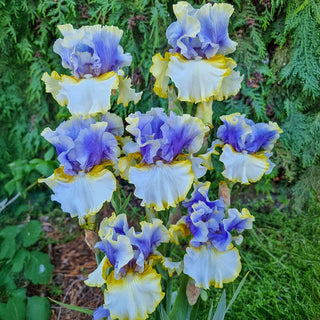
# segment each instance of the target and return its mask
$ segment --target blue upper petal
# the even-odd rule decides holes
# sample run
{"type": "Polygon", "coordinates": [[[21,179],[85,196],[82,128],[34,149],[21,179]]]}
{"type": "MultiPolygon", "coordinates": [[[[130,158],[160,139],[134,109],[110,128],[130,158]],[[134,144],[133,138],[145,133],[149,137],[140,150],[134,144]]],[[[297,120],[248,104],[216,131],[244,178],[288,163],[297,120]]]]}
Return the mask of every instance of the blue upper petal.
{"type": "Polygon", "coordinates": [[[115,137],[111,133],[107,132],[107,122],[101,122],[95,123],[94,119],[89,119],[75,118],[62,123],[55,131],[49,129],[45,129],[42,134],[45,139],[54,145],[58,154],[58,160],[64,167],[64,173],[71,175],[75,175],[80,171],[89,171],[96,165],[98,165],[107,160],[116,161],[119,151],[117,141],[115,137]]]}
{"type": "Polygon", "coordinates": [[[217,137],[225,143],[230,145],[238,152],[246,151],[251,154],[257,152],[262,148],[269,151],[272,149],[279,136],[282,131],[275,122],[269,122],[269,124],[263,123],[259,123],[255,124],[252,120],[246,119],[245,116],[238,113],[234,113],[226,116],[222,116],[221,120],[225,123],[219,127],[217,133],[217,137]]]}
{"type": "Polygon", "coordinates": [[[70,25],[63,25],[58,27],[65,38],[56,40],[53,50],[61,56],[63,66],[72,70],[73,75],[77,78],[82,78],[86,75],[91,75],[95,77],[110,71],[118,72],[119,69],[123,67],[131,64],[132,57],[129,53],[124,54],[122,48],[119,44],[122,35],[122,31],[116,27],[101,27],[101,25],[90,26],[86,26],[79,29],[75,29],[70,25]]]}

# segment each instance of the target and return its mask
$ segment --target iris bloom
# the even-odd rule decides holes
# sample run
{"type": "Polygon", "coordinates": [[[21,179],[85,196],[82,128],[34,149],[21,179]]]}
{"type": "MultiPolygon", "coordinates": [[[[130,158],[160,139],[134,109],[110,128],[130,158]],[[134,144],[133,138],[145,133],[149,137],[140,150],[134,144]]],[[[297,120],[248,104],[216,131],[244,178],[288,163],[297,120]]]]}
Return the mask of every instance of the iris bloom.
{"type": "Polygon", "coordinates": [[[218,288],[222,288],[223,283],[232,282],[239,275],[241,268],[240,257],[237,249],[233,246],[232,241],[240,244],[242,240],[242,235],[234,236],[230,233],[240,233],[246,229],[251,229],[254,218],[247,209],[242,209],[241,213],[236,209],[229,209],[226,216],[224,212],[225,207],[222,198],[211,202],[208,197],[208,191],[211,183],[207,182],[205,183],[197,183],[190,200],[184,202],[184,206],[188,208],[188,215],[180,219],[176,225],[171,225],[169,230],[171,238],[174,242],[178,244],[178,237],[191,235],[191,239],[183,260],[184,264],[183,272],[193,278],[197,287],[208,289],[211,284],[218,288]]]}
{"type": "Polygon", "coordinates": [[[113,213],[111,217],[103,220],[100,226],[99,234],[101,241],[96,244],[96,248],[98,248],[105,253],[105,257],[94,272],[90,274],[88,280],[85,281],[86,285],[91,286],[100,287],[106,284],[104,309],[110,311],[110,318],[115,319],[126,319],[131,320],[146,319],[149,314],[153,312],[164,296],[160,284],[161,277],[152,267],[155,261],[161,260],[161,256],[156,249],[162,243],[169,241],[169,234],[167,229],[162,225],[162,221],[158,219],[153,219],[152,223],[140,222],[141,228],[141,232],[136,232],[133,227],[129,229],[125,213],[117,216],[113,213]]]}
{"type": "Polygon", "coordinates": [[[114,26],[103,26],[99,25],[91,26],[86,26],[74,30],[71,24],[57,26],[65,38],[59,39],[54,43],[54,51],[61,56],[63,67],[70,69],[73,76],[59,75],[54,70],[50,76],[46,72],[42,78],[46,85],[46,91],[51,93],[56,101],[62,106],[67,105],[68,108],[72,115],[92,115],[98,112],[107,112],[110,108],[110,97],[117,89],[119,92],[117,104],[123,103],[124,107],[128,105],[129,101],[136,103],[140,100],[142,93],[137,93],[131,88],[131,79],[122,77],[124,73],[121,68],[131,65],[132,56],[128,53],[123,53],[123,49],[119,44],[123,31],[114,26]]]}
{"type": "Polygon", "coordinates": [[[220,101],[236,94],[240,89],[242,78],[239,73],[233,70],[236,66],[236,62],[230,58],[226,58],[225,55],[231,53],[235,50],[237,44],[229,39],[228,32],[228,27],[229,19],[233,11],[233,7],[228,4],[207,4],[198,9],[194,9],[188,2],[180,1],[172,7],[178,20],[172,23],[167,29],[166,34],[169,43],[172,47],[171,52],[166,52],[164,58],[159,53],[153,57],[153,64],[150,70],[156,79],[154,90],[160,97],[167,98],[168,92],[169,78],[173,81],[178,90],[178,100],[186,101],[195,103],[206,102],[210,102],[214,99],[220,101]]]}
{"type": "Polygon", "coordinates": [[[117,138],[114,136],[123,134],[123,127],[121,119],[117,115],[107,114],[102,117],[102,122],[97,122],[92,118],[87,119],[75,118],[64,122],[54,131],[48,128],[42,132],[42,136],[54,146],[58,154],[58,159],[61,165],[58,169],[56,169],[53,175],[45,179],[41,179],[40,182],[45,182],[53,191],[52,199],[60,203],[63,211],[70,213],[72,217],[78,216],[81,224],[85,221],[83,220],[99,211],[105,201],[110,201],[114,190],[116,189],[116,180],[112,172],[105,167],[116,165],[120,151],[118,147],[117,138]]]}
{"type": "Polygon", "coordinates": [[[282,131],[277,124],[273,122],[265,123],[259,123],[255,124],[252,120],[246,119],[245,116],[238,113],[220,117],[224,124],[219,127],[217,133],[217,137],[222,140],[223,149],[220,159],[224,164],[225,169],[222,173],[225,177],[234,182],[238,182],[246,184],[260,180],[264,174],[270,173],[275,165],[269,159],[272,154],[271,151],[280,134],[282,131]]]}
{"type": "Polygon", "coordinates": [[[202,165],[203,160],[198,157],[194,157],[193,154],[199,151],[202,146],[205,135],[209,129],[198,119],[188,115],[178,116],[172,111],[168,117],[161,108],[154,108],[145,114],[138,112],[130,115],[125,119],[128,123],[126,130],[133,135],[135,141],[127,141],[124,146],[123,149],[127,156],[120,159],[119,164],[119,168],[121,176],[135,185],[135,195],[142,200],[141,206],[152,207],[158,211],[171,207],[175,207],[180,201],[184,200],[195,178],[199,178],[205,174],[206,170],[202,165]]]}

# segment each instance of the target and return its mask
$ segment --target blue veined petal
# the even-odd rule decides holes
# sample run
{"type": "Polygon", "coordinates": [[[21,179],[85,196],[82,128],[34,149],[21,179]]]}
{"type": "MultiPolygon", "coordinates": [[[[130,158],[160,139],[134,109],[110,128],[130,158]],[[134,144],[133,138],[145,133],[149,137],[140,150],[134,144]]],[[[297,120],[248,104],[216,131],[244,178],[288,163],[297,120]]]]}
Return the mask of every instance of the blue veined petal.
{"type": "Polygon", "coordinates": [[[255,124],[252,120],[246,119],[245,116],[238,113],[234,113],[227,116],[222,116],[221,119],[224,123],[224,125],[220,126],[217,133],[218,138],[222,140],[225,144],[229,144],[238,152],[246,151],[247,153],[252,154],[258,152],[262,148],[270,152],[282,131],[277,124],[273,122],[269,122],[269,124],[263,123],[259,123],[255,124]]]}
{"type": "Polygon", "coordinates": [[[53,50],[61,56],[63,66],[72,70],[73,74],[76,78],[83,78],[89,74],[95,77],[111,71],[117,72],[123,67],[131,64],[132,57],[129,53],[123,54],[123,48],[118,44],[121,38],[123,33],[119,28],[113,27],[97,25],[93,26],[85,26],[78,29],[73,29],[72,24],[59,26],[59,28],[64,38],[56,41],[54,45],[53,50]]]}
{"type": "Polygon", "coordinates": [[[53,175],[45,179],[39,179],[39,182],[44,182],[52,189],[54,193],[51,197],[52,200],[60,203],[63,211],[69,213],[73,217],[78,216],[81,224],[85,223],[84,219],[97,213],[101,208],[105,201],[110,201],[114,190],[116,189],[116,180],[113,174],[102,166],[96,166],[88,173],[81,172],[77,175],[72,176],[66,175],[63,171],[63,167],[56,169],[53,175]]]}
{"type": "Polygon", "coordinates": [[[92,119],[75,118],[62,123],[54,132],[48,128],[43,131],[42,136],[48,141],[54,145],[58,154],[58,160],[64,167],[64,173],[71,175],[75,175],[80,171],[89,172],[95,165],[99,165],[106,161],[110,161],[116,163],[120,152],[116,138],[111,133],[107,132],[108,122],[99,122],[97,123],[92,119]]]}
{"type": "Polygon", "coordinates": [[[219,127],[217,133],[217,137],[222,140],[225,144],[229,144],[238,152],[245,150],[245,142],[247,137],[252,133],[252,129],[250,125],[245,121],[245,115],[240,115],[240,113],[234,113],[229,115],[220,117],[224,124],[219,127]]]}
{"type": "Polygon", "coordinates": [[[130,241],[128,237],[124,235],[117,235],[116,240],[112,239],[115,231],[111,229],[109,231],[109,235],[105,236],[102,241],[97,243],[95,247],[99,249],[105,253],[110,263],[114,268],[114,278],[119,279],[125,272],[124,267],[133,259],[134,253],[130,241]]]}
{"type": "Polygon", "coordinates": [[[112,318],[110,316],[110,311],[102,306],[101,306],[95,310],[93,314],[93,320],[112,320],[112,318]]]}
{"type": "Polygon", "coordinates": [[[198,182],[194,184],[194,190],[192,194],[191,193],[191,198],[184,201],[183,204],[184,207],[188,208],[188,212],[190,213],[194,210],[193,205],[198,203],[199,202],[204,202],[206,206],[208,206],[214,212],[219,215],[219,217],[223,218],[224,214],[225,205],[222,199],[219,199],[214,201],[210,201],[208,197],[209,188],[211,183],[210,182],[200,183],[202,182],[198,182]]]}
{"type": "Polygon", "coordinates": [[[174,22],[167,27],[166,35],[168,42],[173,48],[173,50],[178,52],[185,56],[186,58],[190,59],[198,55],[196,50],[193,48],[201,47],[201,45],[196,37],[200,30],[200,24],[198,20],[195,16],[196,10],[188,3],[184,1],[181,1],[174,5],[173,6],[173,10],[177,18],[177,22],[174,22]]]}
{"type": "Polygon", "coordinates": [[[273,122],[269,122],[269,124],[263,123],[258,123],[252,126],[252,136],[248,137],[247,136],[245,148],[249,153],[257,152],[261,148],[270,151],[273,147],[275,143],[279,138],[280,134],[282,131],[277,124],[273,122]]]}
{"type": "Polygon", "coordinates": [[[186,248],[187,253],[184,257],[184,268],[183,272],[195,280],[195,285],[200,288],[209,289],[210,285],[212,285],[217,288],[222,288],[224,283],[233,282],[238,276],[241,269],[240,257],[237,249],[230,246],[226,252],[222,252],[214,248],[209,244],[204,244],[197,248],[191,247],[186,248]]]}
{"type": "Polygon", "coordinates": [[[208,235],[208,240],[210,241],[214,248],[222,252],[225,252],[230,244],[231,244],[231,237],[232,239],[230,232],[226,230],[224,224],[219,222],[219,226],[218,230],[210,230],[209,234],[208,235]]]}
{"type": "Polygon", "coordinates": [[[107,122],[108,123],[106,131],[109,132],[115,136],[122,136],[124,132],[124,128],[122,118],[117,115],[113,113],[107,112],[101,117],[101,121],[103,122],[107,122]]]}
{"type": "Polygon", "coordinates": [[[129,228],[127,220],[127,216],[125,214],[121,214],[117,215],[113,212],[111,217],[107,218],[105,218],[101,221],[99,229],[99,235],[101,239],[103,239],[107,236],[108,236],[111,228],[114,231],[113,236],[114,234],[113,240],[116,240],[118,234],[119,235],[126,235],[129,229],[129,228]]]}
{"type": "Polygon", "coordinates": [[[223,151],[220,157],[220,159],[224,164],[225,169],[222,173],[226,178],[233,182],[239,182],[243,184],[248,184],[251,182],[255,182],[261,179],[264,174],[268,172],[269,166],[269,160],[266,155],[266,151],[253,154],[249,154],[245,151],[240,153],[235,151],[228,143],[223,147],[223,151]]]}
{"type": "Polygon", "coordinates": [[[183,161],[175,161],[171,163],[166,163],[159,161],[152,165],[143,165],[129,168],[129,181],[135,185],[135,190],[134,194],[139,198],[143,200],[141,204],[142,206],[151,207],[158,211],[160,211],[170,207],[175,207],[180,201],[184,200],[193,183],[194,175],[191,169],[191,165],[190,161],[187,160],[183,161]]]}
{"type": "Polygon", "coordinates": [[[162,132],[160,129],[163,124],[167,121],[168,116],[164,112],[163,108],[154,108],[145,114],[141,114],[139,111],[134,114],[130,114],[126,119],[129,124],[126,129],[130,133],[134,136],[136,141],[140,148],[140,151],[142,155],[142,161],[150,164],[154,162],[154,158],[158,153],[161,146],[162,132]]]}
{"type": "Polygon", "coordinates": [[[116,319],[137,320],[144,320],[153,312],[164,296],[161,287],[161,276],[149,266],[146,266],[143,273],[134,272],[131,270],[123,277],[119,279],[115,279],[113,271],[107,279],[107,290],[105,290],[105,302],[104,307],[110,310],[111,317],[116,319]]]}
{"type": "Polygon", "coordinates": [[[242,209],[241,213],[236,209],[233,208],[228,210],[228,218],[224,219],[223,222],[224,226],[226,230],[230,231],[234,229],[238,232],[240,233],[244,231],[246,229],[252,229],[252,224],[255,219],[246,208],[242,209]]]}
{"type": "Polygon", "coordinates": [[[209,59],[210,58],[217,54],[227,55],[235,51],[237,43],[229,39],[228,30],[229,19],[233,12],[234,11],[233,6],[223,3],[216,3],[212,5],[208,3],[197,10],[196,16],[201,25],[201,29],[198,35],[204,55],[209,59]]]}
{"type": "Polygon", "coordinates": [[[127,235],[129,237],[130,241],[133,246],[137,247],[142,254],[144,260],[147,260],[150,255],[154,254],[157,247],[162,243],[169,242],[169,238],[170,239],[168,230],[164,227],[161,220],[157,219],[153,219],[152,224],[144,221],[140,222],[141,228],[141,232],[136,232],[132,227],[129,231],[127,235]]]}
{"type": "Polygon", "coordinates": [[[201,120],[186,114],[178,117],[175,113],[171,112],[168,119],[161,127],[162,134],[163,138],[163,143],[161,147],[161,158],[169,162],[171,162],[175,159],[177,155],[182,154],[185,149],[189,154],[195,153],[201,149],[205,135],[210,129],[204,125],[201,120]]]}

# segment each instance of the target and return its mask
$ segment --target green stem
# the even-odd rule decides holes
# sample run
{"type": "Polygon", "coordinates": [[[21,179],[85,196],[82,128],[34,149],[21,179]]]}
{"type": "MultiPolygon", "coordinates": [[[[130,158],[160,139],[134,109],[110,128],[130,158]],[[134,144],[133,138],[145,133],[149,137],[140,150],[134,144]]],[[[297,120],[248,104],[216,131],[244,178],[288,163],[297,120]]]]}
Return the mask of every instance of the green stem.
{"type": "Polygon", "coordinates": [[[168,274],[168,277],[166,289],[166,310],[167,314],[170,314],[171,308],[172,292],[172,283],[173,285],[172,276],[171,278],[168,274]]]}

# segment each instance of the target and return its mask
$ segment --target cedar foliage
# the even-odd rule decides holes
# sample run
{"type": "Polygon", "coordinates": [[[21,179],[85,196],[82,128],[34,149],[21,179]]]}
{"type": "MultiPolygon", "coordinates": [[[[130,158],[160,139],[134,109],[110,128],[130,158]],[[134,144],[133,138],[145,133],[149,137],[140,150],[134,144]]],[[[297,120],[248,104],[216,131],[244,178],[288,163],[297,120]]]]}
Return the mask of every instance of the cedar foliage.
{"type": "MultiPolygon", "coordinates": [[[[2,137],[0,144],[2,155],[0,162],[0,180],[2,184],[1,198],[8,197],[25,188],[41,174],[49,173],[54,164],[48,162],[56,157],[54,152],[39,134],[47,126],[54,128],[69,115],[65,108],[59,108],[50,95],[46,94],[40,79],[43,73],[54,71],[69,73],[61,67],[60,57],[52,52],[53,43],[60,35],[56,25],[70,23],[77,28],[98,23],[119,26],[124,32],[121,44],[133,57],[132,65],[125,70],[132,78],[137,90],[144,90],[142,99],[137,106],[131,105],[127,108],[116,105],[114,100],[112,110],[123,117],[136,110],[145,111],[155,106],[166,106],[166,101],[157,97],[152,91],[154,80],[149,71],[152,56],[158,52],[164,53],[168,48],[165,32],[168,25],[175,20],[171,6],[178,1],[160,0],[89,0],[1,0],[0,5],[0,106],[1,110],[0,117],[2,137]],[[38,162],[38,158],[47,160],[47,165],[38,162]]],[[[238,69],[245,76],[240,94],[226,101],[214,103],[214,123],[216,129],[220,124],[219,116],[226,113],[241,112],[258,121],[277,121],[284,132],[275,150],[275,161],[278,166],[278,171],[284,169],[295,198],[295,209],[301,208],[311,199],[318,199],[320,173],[318,169],[320,150],[320,115],[319,111],[320,79],[320,3],[313,0],[232,0],[215,2],[227,2],[233,4],[235,9],[229,28],[230,37],[238,43],[237,51],[231,56],[238,62],[238,69]]],[[[197,8],[205,2],[188,1],[197,8]]]]}

